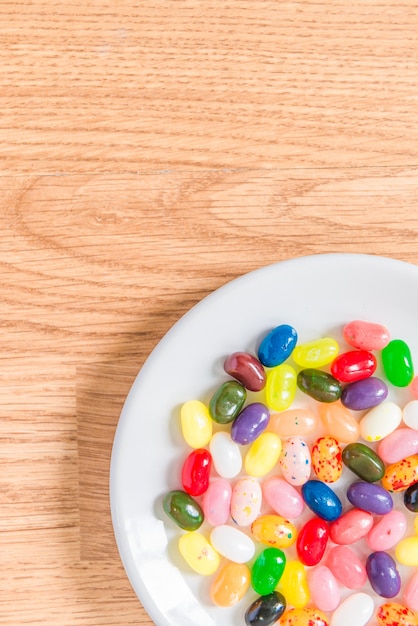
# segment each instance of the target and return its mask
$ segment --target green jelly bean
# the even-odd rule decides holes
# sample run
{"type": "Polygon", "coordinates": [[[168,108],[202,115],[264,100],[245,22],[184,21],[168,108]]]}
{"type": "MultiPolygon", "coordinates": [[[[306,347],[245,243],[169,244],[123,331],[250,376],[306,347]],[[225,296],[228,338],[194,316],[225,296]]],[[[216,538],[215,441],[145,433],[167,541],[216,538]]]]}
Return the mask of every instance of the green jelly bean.
{"type": "Polygon", "coordinates": [[[163,508],[168,517],[171,519],[181,528],[188,531],[192,531],[196,530],[202,525],[204,518],[203,510],[200,506],[187,492],[180,490],[173,490],[165,495],[163,502],[163,508]]]}
{"type": "Polygon", "coordinates": [[[209,413],[212,419],[219,424],[226,424],[233,421],[241,410],[246,400],[246,389],[240,382],[230,380],[224,383],[219,387],[212,397],[209,404],[209,413]]]}
{"type": "Polygon", "coordinates": [[[283,551],[278,548],[271,547],[263,550],[256,559],[251,570],[251,583],[254,590],[261,595],[267,595],[273,591],[277,585],[283,573],[286,562],[286,557],[283,551]]]}
{"type": "Polygon", "coordinates": [[[394,339],[388,343],[386,347],[382,349],[382,361],[385,374],[391,384],[398,387],[405,387],[409,385],[414,376],[414,369],[410,350],[407,344],[402,339],[394,339]]]}
{"type": "Polygon", "coordinates": [[[343,389],[341,383],[330,374],[321,370],[313,368],[307,368],[299,371],[297,378],[297,384],[300,390],[320,402],[330,403],[339,400],[343,389]]]}
{"type": "Polygon", "coordinates": [[[378,455],[370,448],[366,445],[361,443],[351,443],[346,446],[342,453],[342,458],[345,465],[353,472],[362,479],[371,483],[381,480],[385,473],[385,465],[378,455]]]}

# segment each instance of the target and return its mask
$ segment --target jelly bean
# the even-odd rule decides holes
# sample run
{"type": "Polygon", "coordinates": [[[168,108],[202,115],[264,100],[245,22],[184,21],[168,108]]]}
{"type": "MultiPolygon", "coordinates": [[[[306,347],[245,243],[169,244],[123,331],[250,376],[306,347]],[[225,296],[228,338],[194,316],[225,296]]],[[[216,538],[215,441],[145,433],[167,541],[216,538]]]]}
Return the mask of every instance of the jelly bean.
{"type": "Polygon", "coordinates": [[[358,422],[346,407],[345,407],[339,402],[327,404],[319,404],[319,412],[324,428],[328,434],[343,443],[353,443],[357,441],[359,437],[359,426],[358,422]]]}
{"type": "Polygon", "coordinates": [[[269,514],[261,515],[255,520],[251,526],[251,532],[256,540],[264,544],[279,548],[286,548],[293,544],[296,541],[297,533],[296,527],[288,520],[282,516],[269,514]]]}
{"type": "Polygon", "coordinates": [[[207,490],[203,495],[202,500],[202,506],[206,522],[213,526],[223,525],[228,521],[230,513],[230,507],[232,491],[232,488],[230,484],[226,479],[221,478],[211,482],[207,490]]]}
{"type": "Polygon", "coordinates": [[[395,555],[398,562],[404,565],[413,566],[418,566],[418,536],[414,536],[403,538],[397,545],[395,549],[395,555]]]}
{"type": "Polygon", "coordinates": [[[211,468],[212,460],[210,453],[205,449],[201,448],[192,451],[186,458],[183,464],[181,475],[182,484],[185,491],[193,496],[198,496],[203,494],[207,489],[209,485],[210,472],[211,468]]]}
{"type": "MultiPolygon", "coordinates": [[[[418,400],[412,400],[405,405],[403,409],[403,419],[404,423],[412,429],[418,430],[418,400]]],[[[418,379],[418,375],[416,378],[418,379]]]]}
{"type": "Polygon", "coordinates": [[[339,545],[332,548],[328,554],[326,564],[329,568],[335,577],[341,584],[350,589],[358,590],[366,583],[367,577],[367,573],[360,559],[348,546],[339,545]]]}
{"type": "Polygon", "coordinates": [[[219,571],[212,583],[210,590],[210,596],[212,600],[217,606],[224,607],[230,607],[236,605],[244,596],[248,590],[250,585],[250,571],[247,565],[233,562],[227,562],[219,571]]]}
{"type": "Polygon", "coordinates": [[[335,402],[341,397],[342,391],[341,383],[335,379],[332,375],[324,371],[313,368],[307,368],[300,371],[297,376],[297,385],[299,389],[311,397],[320,402],[335,402]]]}
{"type": "Polygon", "coordinates": [[[414,521],[414,530],[417,535],[418,533],[418,516],[415,516],[414,521]]]}
{"type": "Polygon", "coordinates": [[[254,563],[251,570],[251,583],[254,590],[261,595],[267,595],[274,591],[284,571],[286,563],[286,557],[283,551],[277,548],[272,547],[265,549],[259,554],[254,563]]]}
{"type": "Polygon", "coordinates": [[[332,362],[337,355],[339,350],[339,346],[336,340],[330,337],[322,337],[322,338],[302,344],[297,345],[293,351],[292,357],[296,364],[304,368],[320,368],[332,362]]]}
{"type": "Polygon", "coordinates": [[[333,542],[339,545],[346,545],[354,543],[367,535],[373,526],[373,516],[369,513],[360,509],[354,508],[344,513],[340,518],[333,522],[330,526],[330,537],[333,542]]]}
{"type": "Polygon", "coordinates": [[[404,494],[404,503],[407,509],[415,513],[418,513],[418,482],[413,484],[408,487],[404,494]]]}
{"type": "Polygon", "coordinates": [[[390,464],[395,463],[411,455],[418,453],[418,431],[411,428],[400,428],[387,436],[384,440],[380,442],[377,448],[377,453],[383,461],[390,464]]]}
{"type": "Polygon", "coordinates": [[[245,402],[247,394],[245,387],[239,382],[234,380],[230,380],[222,384],[213,395],[209,404],[209,412],[212,419],[219,424],[226,424],[232,422],[237,416],[241,410],[245,402]]]}
{"type": "Polygon", "coordinates": [[[376,613],[377,620],[380,626],[418,626],[418,617],[409,609],[403,605],[397,602],[388,602],[378,607],[376,613]]]}
{"type": "Polygon", "coordinates": [[[321,611],[330,612],[334,611],[340,603],[340,591],[338,583],[335,577],[327,566],[323,565],[319,565],[308,572],[308,584],[312,601],[315,606],[321,611]]]}
{"type": "Polygon", "coordinates": [[[362,592],[358,592],[346,598],[338,607],[334,612],[331,618],[330,626],[353,626],[353,618],[355,615],[355,622],[356,626],[364,626],[368,623],[374,612],[374,600],[367,594],[362,592]]]}
{"type": "Polygon", "coordinates": [[[242,466],[242,458],[239,445],[232,441],[230,434],[224,431],[218,431],[213,435],[209,445],[210,452],[212,457],[213,464],[216,471],[222,478],[232,478],[236,476],[240,473],[242,466]]]}
{"type": "Polygon", "coordinates": [[[413,396],[416,398],[418,397],[418,376],[414,376],[414,377],[411,382],[409,388],[413,396]]]}
{"type": "Polygon", "coordinates": [[[406,531],[407,523],[405,515],[401,511],[393,510],[376,523],[367,536],[366,541],[371,550],[376,551],[386,551],[392,549],[403,537],[406,531]]]}
{"type": "Polygon", "coordinates": [[[244,466],[247,474],[254,477],[262,477],[269,473],[277,463],[279,459],[282,447],[281,440],[278,435],[272,432],[263,432],[251,445],[245,456],[244,462],[244,466]]]}
{"type": "Polygon", "coordinates": [[[302,608],[306,606],[310,599],[310,595],[305,568],[301,562],[294,560],[287,562],[282,576],[279,582],[278,588],[284,595],[288,604],[296,608],[302,608]]]}
{"type": "Polygon", "coordinates": [[[404,590],[404,594],[403,598],[408,608],[414,611],[418,611],[418,571],[416,571],[409,580],[406,585],[404,590]]]}
{"type": "Polygon", "coordinates": [[[253,478],[243,478],[235,484],[232,491],[231,504],[231,516],[234,522],[240,526],[249,526],[257,517],[260,511],[262,500],[262,492],[261,487],[257,480],[253,478]]]}
{"type": "Polygon", "coordinates": [[[244,352],[235,352],[227,357],[224,363],[224,368],[225,372],[236,379],[248,390],[256,392],[261,390],[265,387],[266,381],[266,376],[264,368],[258,359],[250,353],[244,352]]]}
{"type": "Polygon", "coordinates": [[[286,607],[286,601],[282,594],[276,591],[274,591],[267,595],[261,596],[253,601],[246,611],[244,616],[246,625],[249,626],[270,626],[276,623],[283,614],[286,607]]]}
{"type": "Polygon", "coordinates": [[[311,471],[311,457],[309,449],[304,440],[299,437],[291,437],[283,443],[282,451],[279,463],[285,480],[294,486],[300,485],[306,482],[309,478],[311,471]]]}
{"type": "Polygon", "coordinates": [[[328,619],[324,613],[314,608],[295,608],[285,612],[280,621],[280,626],[329,626],[328,619]]]}
{"type": "Polygon", "coordinates": [[[191,400],[184,403],[181,408],[180,413],[181,427],[183,436],[187,444],[193,448],[202,448],[208,444],[212,436],[213,426],[213,422],[209,415],[209,411],[206,405],[197,400],[191,400]]]}
{"type": "Polygon", "coordinates": [[[231,428],[231,436],[232,440],[239,444],[243,445],[251,443],[263,432],[267,425],[269,420],[269,411],[263,403],[256,402],[246,406],[239,414],[234,421],[231,428]]]}
{"type": "Polygon", "coordinates": [[[358,481],[351,484],[347,490],[347,497],[351,504],[359,509],[361,509],[375,515],[386,515],[393,509],[393,500],[390,494],[384,489],[378,485],[362,481],[358,481]]]}
{"type": "Polygon", "coordinates": [[[364,480],[368,482],[375,482],[379,480],[384,476],[385,470],[384,463],[372,449],[364,444],[360,443],[351,443],[346,446],[342,453],[343,462],[351,471],[364,480]]]}
{"type": "Polygon", "coordinates": [[[282,324],[273,329],[265,336],[260,345],[258,351],[258,358],[263,365],[270,368],[281,364],[290,356],[297,342],[297,331],[291,326],[286,324],[282,324]]]}
{"type": "Polygon", "coordinates": [[[213,528],[210,534],[210,541],[215,550],[227,559],[236,563],[245,563],[249,561],[253,558],[255,551],[255,545],[251,538],[239,529],[228,525],[223,525],[213,528]]]}
{"type": "Polygon", "coordinates": [[[264,500],[278,515],[292,519],[296,518],[303,512],[304,506],[304,502],[298,491],[283,478],[276,476],[271,476],[264,481],[262,485],[262,491],[264,500]]]}
{"type": "Polygon", "coordinates": [[[338,380],[345,383],[350,383],[372,376],[376,369],[377,365],[377,361],[375,356],[371,352],[363,350],[355,350],[343,353],[336,357],[332,363],[330,369],[332,375],[338,380]]]}
{"type": "Polygon", "coordinates": [[[272,432],[274,432],[281,437],[302,436],[310,435],[312,433],[318,428],[318,418],[310,409],[290,409],[279,413],[274,413],[270,416],[270,420],[267,429],[272,432]]]}
{"type": "Polygon", "coordinates": [[[370,553],[367,559],[366,564],[366,571],[371,585],[374,591],[379,595],[385,598],[393,598],[399,593],[401,585],[400,576],[393,558],[387,552],[381,551],[370,553]]]}
{"type": "Polygon", "coordinates": [[[405,491],[409,486],[418,481],[418,454],[414,454],[396,463],[387,466],[386,471],[382,479],[382,486],[389,491],[394,492],[405,491]]]}
{"type": "Polygon", "coordinates": [[[319,517],[327,521],[333,521],[339,518],[342,512],[342,503],[338,497],[328,485],[316,480],[309,480],[302,487],[302,497],[309,508],[319,517]]]}
{"type": "Polygon", "coordinates": [[[218,553],[211,545],[204,536],[197,531],[192,532],[188,532],[180,536],[178,544],[180,553],[191,568],[199,574],[207,576],[212,575],[218,568],[220,562],[220,558],[218,553]]]}
{"type": "Polygon", "coordinates": [[[382,363],[385,374],[391,384],[398,387],[405,387],[410,384],[414,376],[414,371],[410,349],[406,343],[400,339],[394,339],[388,343],[386,347],[382,351],[382,363]]]}
{"type": "Polygon", "coordinates": [[[396,403],[389,401],[384,401],[367,412],[360,421],[360,433],[362,438],[367,441],[379,441],[394,432],[400,424],[402,420],[402,409],[396,403]]]}
{"type": "Polygon", "coordinates": [[[351,346],[360,350],[380,350],[386,346],[390,339],[390,334],[387,328],[383,325],[361,320],[353,320],[345,325],[343,329],[343,334],[344,338],[351,346]]]}
{"type": "Polygon", "coordinates": [[[289,408],[295,397],[297,387],[296,382],[296,372],[293,367],[285,363],[268,370],[267,379],[265,391],[266,403],[269,408],[276,411],[282,411],[289,408]]]}
{"type": "Polygon", "coordinates": [[[384,381],[377,377],[372,376],[352,383],[347,384],[341,395],[341,401],[344,406],[352,410],[364,410],[372,408],[385,400],[388,394],[388,388],[384,381]]]}
{"type": "Polygon", "coordinates": [[[317,517],[313,517],[306,522],[299,532],[296,543],[297,553],[301,562],[307,566],[313,566],[318,564],[321,560],[325,551],[329,536],[329,528],[327,523],[322,519],[317,517]]]}
{"type": "Polygon", "coordinates": [[[343,467],[341,450],[337,440],[333,436],[327,435],[317,439],[313,445],[311,453],[312,459],[312,467],[317,477],[324,482],[329,483],[334,483],[340,478],[343,467]]]}
{"type": "Polygon", "coordinates": [[[202,525],[204,518],[204,514],[200,505],[187,493],[181,490],[173,490],[166,494],[163,500],[163,508],[168,517],[171,519],[181,528],[188,531],[192,531],[196,530],[202,525]]]}

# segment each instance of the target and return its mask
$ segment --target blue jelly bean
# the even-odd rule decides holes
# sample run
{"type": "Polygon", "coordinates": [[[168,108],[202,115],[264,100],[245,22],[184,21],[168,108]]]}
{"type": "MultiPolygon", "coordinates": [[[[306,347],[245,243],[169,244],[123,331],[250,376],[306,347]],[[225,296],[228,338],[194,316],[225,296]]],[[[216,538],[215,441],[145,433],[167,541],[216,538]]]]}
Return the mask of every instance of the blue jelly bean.
{"type": "Polygon", "coordinates": [[[376,406],[385,400],[388,394],[388,388],[384,381],[376,377],[370,377],[348,384],[343,390],[341,396],[341,403],[347,408],[353,410],[364,410],[376,406]]]}
{"type": "Polygon", "coordinates": [[[284,362],[291,354],[296,345],[298,336],[296,330],[291,326],[286,324],[282,324],[273,329],[265,336],[260,345],[258,351],[258,357],[261,363],[267,367],[274,367],[284,362]]]}
{"type": "Polygon", "coordinates": [[[310,480],[302,485],[302,495],[303,499],[309,508],[319,517],[327,521],[334,521],[340,517],[342,513],[342,504],[339,498],[329,486],[321,481],[315,480],[310,480]]]}
{"type": "Polygon", "coordinates": [[[251,443],[264,431],[268,423],[270,415],[268,408],[262,403],[256,402],[246,406],[235,419],[231,428],[231,437],[234,442],[243,445],[251,443]]]}

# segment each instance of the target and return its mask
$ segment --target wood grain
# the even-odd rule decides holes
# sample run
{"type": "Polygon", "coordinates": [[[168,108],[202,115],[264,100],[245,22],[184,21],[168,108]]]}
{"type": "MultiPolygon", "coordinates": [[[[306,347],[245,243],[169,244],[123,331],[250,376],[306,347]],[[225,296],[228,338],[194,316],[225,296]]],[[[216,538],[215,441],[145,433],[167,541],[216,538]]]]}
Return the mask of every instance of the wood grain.
{"type": "Polygon", "coordinates": [[[116,549],[109,512],[108,477],[112,441],[124,398],[147,355],[173,323],[201,298],[233,278],[261,266],[297,256],[327,252],[367,252],[418,263],[418,61],[417,50],[418,2],[407,0],[396,4],[382,0],[274,2],[264,1],[176,0],[59,2],[52,0],[0,2],[0,338],[2,347],[0,445],[2,500],[0,511],[0,625],[120,626],[152,623],[132,591],[116,549]]]}

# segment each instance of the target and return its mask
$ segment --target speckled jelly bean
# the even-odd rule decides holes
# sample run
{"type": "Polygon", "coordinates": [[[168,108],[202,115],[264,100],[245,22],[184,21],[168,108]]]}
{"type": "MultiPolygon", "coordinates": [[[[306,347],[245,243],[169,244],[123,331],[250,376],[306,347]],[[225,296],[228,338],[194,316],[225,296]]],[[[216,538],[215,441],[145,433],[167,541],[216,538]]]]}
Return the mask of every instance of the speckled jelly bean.
{"type": "MultiPolygon", "coordinates": [[[[403,408],[403,420],[406,426],[409,426],[411,429],[418,430],[418,400],[410,400],[403,408]]],[[[417,378],[418,381],[418,375],[417,378]]]]}
{"type": "Polygon", "coordinates": [[[262,482],[262,487],[263,497],[265,501],[273,510],[277,514],[286,518],[293,519],[298,517],[302,514],[304,507],[304,502],[298,491],[284,479],[278,476],[271,476],[262,482]]]}
{"type": "Polygon", "coordinates": [[[380,596],[386,598],[393,598],[400,592],[401,582],[400,576],[394,560],[391,555],[384,551],[378,551],[370,554],[367,559],[366,564],[366,570],[370,584],[375,592],[380,596]]]}
{"type": "Polygon", "coordinates": [[[181,490],[173,490],[165,495],[163,501],[163,508],[168,517],[184,530],[191,531],[197,530],[202,525],[204,518],[204,513],[200,504],[196,501],[187,493],[181,490]]]}
{"type": "Polygon", "coordinates": [[[243,478],[236,482],[232,490],[231,505],[231,516],[234,522],[240,526],[250,526],[259,514],[262,501],[262,491],[259,482],[254,478],[243,478]]]}
{"type": "Polygon", "coordinates": [[[296,382],[296,371],[291,365],[284,363],[273,368],[268,371],[265,392],[266,403],[269,408],[276,411],[283,411],[289,408],[293,402],[295,397],[297,387],[296,382]]]}
{"type": "Polygon", "coordinates": [[[348,444],[356,442],[359,437],[359,426],[358,422],[348,409],[339,402],[327,404],[319,404],[319,412],[325,431],[340,442],[348,444]]]}
{"type": "Polygon", "coordinates": [[[262,595],[266,595],[274,591],[284,571],[286,563],[286,557],[284,552],[277,548],[271,547],[263,550],[257,557],[251,569],[251,584],[256,593],[262,595]]]}
{"type": "Polygon", "coordinates": [[[397,510],[393,510],[377,521],[367,536],[366,541],[369,547],[373,551],[387,551],[392,549],[402,538],[405,534],[407,527],[407,521],[403,512],[397,510]]]}
{"type": "Polygon", "coordinates": [[[418,482],[408,487],[404,494],[404,503],[407,509],[414,513],[418,513],[418,482]]]}
{"type": "Polygon", "coordinates": [[[375,482],[379,480],[384,476],[385,468],[383,461],[378,456],[369,446],[361,443],[354,443],[346,445],[342,453],[343,463],[354,473],[362,479],[368,482],[375,482]]]}
{"type": "Polygon", "coordinates": [[[335,577],[327,566],[323,565],[319,565],[309,570],[307,575],[309,588],[312,602],[320,611],[331,612],[335,610],[339,604],[341,596],[339,586],[335,577]]]}
{"type": "Polygon", "coordinates": [[[224,607],[230,607],[236,605],[244,596],[247,592],[250,586],[250,570],[246,564],[227,562],[217,573],[212,583],[210,590],[210,595],[211,599],[217,606],[224,607]]]}
{"type": "Polygon", "coordinates": [[[182,434],[187,444],[194,449],[205,447],[209,442],[212,436],[213,426],[213,422],[210,416],[208,406],[197,400],[191,400],[186,402],[181,406],[180,415],[182,434]]]}
{"type": "Polygon", "coordinates": [[[314,608],[294,608],[285,612],[280,621],[280,626],[329,626],[329,621],[324,613],[314,608]]]}
{"type": "Polygon", "coordinates": [[[247,626],[270,626],[278,622],[279,618],[283,615],[286,607],[286,601],[283,595],[277,591],[274,591],[265,596],[261,596],[252,602],[246,611],[244,616],[245,622],[247,626]]]}
{"type": "Polygon", "coordinates": [[[395,555],[398,562],[404,565],[411,566],[418,566],[418,536],[414,535],[413,536],[407,537],[398,542],[395,549],[395,555]]]}
{"type": "Polygon", "coordinates": [[[200,496],[208,489],[212,460],[210,453],[205,448],[201,448],[192,451],[186,458],[183,464],[181,474],[181,479],[184,490],[192,496],[200,496]]]}
{"type": "Polygon", "coordinates": [[[388,329],[384,326],[380,324],[362,320],[353,320],[346,324],[343,329],[343,336],[349,345],[360,350],[381,350],[387,345],[390,340],[390,334],[388,329]]]}
{"type": "Polygon", "coordinates": [[[317,480],[310,480],[302,485],[302,497],[309,508],[319,517],[327,521],[333,521],[339,518],[342,512],[342,503],[334,491],[326,484],[317,480]]]}
{"type": "Polygon", "coordinates": [[[239,444],[244,445],[251,443],[265,430],[269,420],[269,410],[263,403],[255,402],[254,403],[248,404],[239,414],[234,421],[231,428],[231,436],[232,440],[239,444]]]}
{"type": "Polygon", "coordinates": [[[328,403],[337,401],[341,397],[342,391],[342,386],[340,382],[335,379],[332,375],[325,371],[313,368],[307,368],[300,371],[297,376],[297,385],[301,391],[320,402],[326,402],[328,403]]]}
{"type": "Polygon", "coordinates": [[[341,354],[335,358],[330,367],[331,374],[338,380],[344,383],[351,383],[372,376],[376,369],[377,365],[377,361],[375,356],[371,352],[363,350],[353,350],[341,354]]]}
{"type": "Polygon", "coordinates": [[[353,626],[353,618],[355,615],[355,626],[364,626],[368,623],[374,612],[374,601],[369,595],[363,592],[359,592],[349,596],[340,604],[331,617],[330,626],[353,626]]]}
{"type": "Polygon", "coordinates": [[[374,442],[379,441],[394,432],[398,427],[402,420],[402,409],[395,403],[391,401],[385,401],[368,411],[361,419],[359,423],[361,437],[366,441],[374,442]]]}
{"type": "Polygon", "coordinates": [[[357,481],[348,486],[347,492],[347,498],[354,507],[365,511],[374,515],[387,515],[393,508],[393,500],[390,494],[384,489],[381,486],[374,483],[369,483],[365,481],[357,481]]]}
{"type": "Polygon", "coordinates": [[[380,442],[377,448],[377,453],[384,462],[390,464],[398,462],[407,457],[418,453],[418,431],[411,428],[399,428],[380,442]]]}
{"type": "Polygon", "coordinates": [[[311,456],[309,448],[303,439],[299,437],[291,437],[283,443],[282,451],[279,462],[285,480],[294,486],[302,485],[309,479],[311,471],[311,456]]]}
{"type": "Polygon", "coordinates": [[[228,479],[233,478],[240,473],[242,466],[242,458],[240,446],[232,440],[230,434],[225,431],[217,431],[212,437],[209,446],[213,464],[216,471],[221,477],[228,479]]]}
{"type": "Polygon", "coordinates": [[[204,513],[205,521],[212,526],[224,525],[229,520],[232,488],[228,480],[221,477],[210,482],[209,486],[202,498],[202,508],[204,513]]]}
{"type": "Polygon", "coordinates": [[[263,432],[251,445],[245,456],[244,463],[245,470],[248,475],[255,477],[263,477],[272,470],[279,460],[282,447],[281,439],[278,435],[272,432],[263,432]]]}
{"type": "Polygon", "coordinates": [[[340,478],[343,467],[341,449],[337,440],[328,434],[317,439],[313,445],[311,451],[312,467],[317,477],[322,481],[328,483],[334,483],[340,478]]]}
{"type": "Polygon", "coordinates": [[[383,367],[386,377],[392,385],[399,387],[405,387],[410,384],[414,376],[414,370],[411,353],[409,347],[406,342],[400,339],[394,339],[388,343],[381,353],[383,367]]]}
{"type": "Polygon", "coordinates": [[[234,352],[225,359],[224,364],[224,368],[225,372],[239,381],[247,390],[256,392],[261,390],[265,387],[266,381],[266,374],[262,364],[260,362],[255,356],[247,352],[234,352]]]}
{"type": "Polygon", "coordinates": [[[382,479],[382,486],[389,491],[394,492],[404,491],[411,485],[418,481],[418,454],[415,454],[404,459],[396,463],[390,465],[386,467],[386,470],[382,479]]]}
{"type": "Polygon", "coordinates": [[[302,608],[306,606],[310,599],[310,595],[305,568],[301,562],[296,560],[287,561],[283,574],[280,579],[278,588],[284,596],[288,604],[296,608],[302,608]]]}
{"type": "Polygon", "coordinates": [[[409,609],[405,606],[397,602],[388,602],[378,607],[376,613],[376,617],[380,626],[418,626],[418,617],[409,609]]]}
{"type": "Polygon", "coordinates": [[[237,416],[241,410],[245,402],[247,394],[245,387],[240,382],[233,380],[225,382],[216,390],[211,399],[209,405],[209,412],[212,419],[219,424],[226,424],[232,422],[237,416]]]}
{"type": "Polygon", "coordinates": [[[372,375],[371,377],[347,384],[344,388],[341,395],[341,401],[344,406],[352,410],[365,410],[373,408],[385,400],[388,394],[388,388],[385,382],[381,379],[372,375]]]}
{"type": "Polygon", "coordinates": [[[339,346],[336,340],[330,337],[324,337],[305,343],[297,345],[293,350],[292,357],[296,364],[304,368],[320,368],[332,362],[339,352],[339,346]]]}
{"type": "Polygon", "coordinates": [[[294,524],[289,520],[281,516],[273,514],[265,514],[258,517],[251,526],[251,532],[255,540],[273,547],[282,548],[286,548],[290,546],[296,541],[297,535],[297,530],[294,524]]]}
{"type": "Polygon", "coordinates": [[[405,603],[408,608],[414,611],[418,611],[418,571],[415,571],[409,579],[405,587],[403,597],[405,603]]]}
{"type": "Polygon", "coordinates": [[[327,544],[329,536],[329,527],[326,521],[318,517],[313,517],[307,521],[299,531],[296,544],[297,552],[299,558],[302,563],[307,566],[313,566],[318,564],[321,560],[324,554],[327,544]]]}
{"type": "Polygon", "coordinates": [[[178,543],[179,550],[184,559],[194,571],[201,575],[207,576],[211,575],[218,569],[220,562],[220,558],[218,553],[201,533],[195,531],[193,532],[188,532],[180,536],[178,543]]]}
{"type": "Polygon", "coordinates": [[[281,364],[290,356],[293,350],[296,345],[298,336],[296,330],[291,326],[287,324],[283,324],[274,328],[265,336],[260,345],[258,351],[258,358],[263,365],[270,368],[281,364]]]}
{"type": "Polygon", "coordinates": [[[318,416],[312,411],[308,409],[289,409],[282,412],[274,413],[270,416],[270,420],[267,429],[272,432],[274,432],[281,437],[302,436],[310,435],[316,431],[318,427],[318,416]]]}
{"type": "Polygon", "coordinates": [[[330,538],[335,544],[342,545],[347,545],[355,543],[367,535],[373,526],[373,516],[365,510],[354,508],[347,511],[330,525],[330,538]]]}
{"type": "Polygon", "coordinates": [[[222,525],[213,528],[210,534],[210,542],[217,552],[229,560],[238,563],[245,563],[249,561],[253,558],[255,551],[255,545],[251,538],[241,530],[235,527],[227,525],[222,525]]]}
{"type": "Polygon", "coordinates": [[[355,590],[361,589],[367,580],[367,572],[361,560],[352,549],[344,545],[337,545],[330,550],[327,556],[326,564],[329,568],[335,577],[341,584],[347,588],[355,590]]]}

